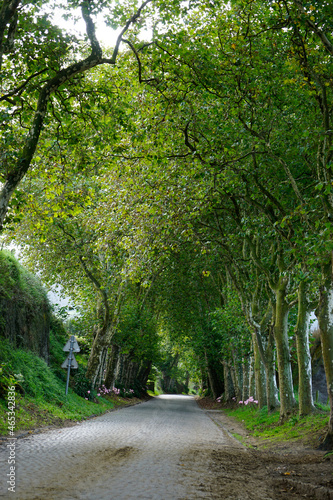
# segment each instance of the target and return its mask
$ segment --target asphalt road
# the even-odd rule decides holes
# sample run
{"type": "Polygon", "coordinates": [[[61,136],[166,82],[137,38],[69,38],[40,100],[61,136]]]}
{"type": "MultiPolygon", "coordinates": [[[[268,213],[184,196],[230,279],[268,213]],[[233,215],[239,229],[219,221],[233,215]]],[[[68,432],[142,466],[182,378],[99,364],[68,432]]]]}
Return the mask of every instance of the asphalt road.
{"type": "Polygon", "coordinates": [[[11,498],[16,500],[39,499],[61,500],[78,499],[82,500],[91,499],[104,500],[147,499],[166,500],[212,498],[209,492],[209,485],[213,479],[210,464],[211,450],[240,446],[218,427],[197,405],[191,396],[164,395],[141,404],[104,415],[68,428],[54,430],[17,440],[15,451],[15,493],[8,491],[7,477],[9,448],[3,445],[0,452],[1,468],[1,483],[0,498],[11,498]]]}

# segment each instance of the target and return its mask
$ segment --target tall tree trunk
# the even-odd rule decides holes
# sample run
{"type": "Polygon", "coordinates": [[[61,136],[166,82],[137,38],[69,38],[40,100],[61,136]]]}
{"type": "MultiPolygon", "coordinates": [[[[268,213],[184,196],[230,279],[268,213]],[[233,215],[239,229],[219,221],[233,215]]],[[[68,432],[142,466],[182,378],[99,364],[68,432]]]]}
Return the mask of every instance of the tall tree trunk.
{"type": "Polygon", "coordinates": [[[314,410],[312,392],[312,381],[311,358],[309,346],[310,307],[307,295],[307,284],[305,281],[301,281],[299,285],[298,294],[298,316],[295,331],[298,366],[299,394],[299,415],[306,415],[310,413],[314,410]]]}
{"type": "Polygon", "coordinates": [[[276,372],[275,359],[274,344],[273,325],[269,325],[265,352],[266,361],[265,365],[266,371],[266,383],[267,405],[268,412],[272,411],[279,406],[278,394],[278,390],[276,382],[276,372]]]}
{"type": "Polygon", "coordinates": [[[86,376],[91,380],[93,389],[98,383],[98,379],[100,376],[101,366],[103,363],[103,368],[104,370],[105,356],[105,350],[107,353],[108,343],[108,338],[105,326],[98,328],[92,345],[90,355],[88,361],[86,376]]]}
{"type": "Polygon", "coordinates": [[[140,375],[138,375],[138,378],[141,385],[145,393],[146,393],[147,387],[146,388],[147,383],[152,367],[152,361],[147,361],[143,370],[140,370],[140,375]]]}
{"type": "Polygon", "coordinates": [[[254,331],[252,334],[253,347],[254,359],[254,368],[255,386],[256,394],[255,396],[258,401],[259,409],[266,405],[266,375],[265,366],[262,360],[259,349],[256,333],[254,331]]]}
{"type": "Polygon", "coordinates": [[[281,275],[278,282],[274,289],[276,299],[276,303],[274,333],[277,354],[280,400],[280,419],[283,420],[289,417],[294,410],[295,404],[292,375],[290,355],[288,333],[288,320],[289,306],[286,300],[287,288],[289,283],[289,279],[281,275]]]}
{"type": "Polygon", "coordinates": [[[234,351],[232,352],[233,362],[231,366],[230,365],[230,370],[236,394],[236,399],[240,400],[242,397],[242,386],[240,378],[239,367],[237,360],[237,358],[235,353],[234,351]]]}
{"type": "Polygon", "coordinates": [[[259,407],[263,407],[266,403],[269,412],[274,409],[279,405],[275,373],[274,344],[273,326],[274,320],[274,311],[271,300],[269,301],[266,311],[261,320],[260,324],[254,320],[251,306],[246,309],[248,321],[253,331],[252,340],[253,350],[257,349],[255,353],[255,365],[263,374],[263,369],[258,360],[256,362],[257,351],[264,366],[265,386],[264,390],[262,386],[263,381],[257,382],[259,391],[257,391],[256,398],[259,403],[259,407]],[[266,335],[262,333],[266,331],[266,335]]]}
{"type": "Polygon", "coordinates": [[[114,385],[115,377],[115,371],[117,363],[119,350],[119,346],[112,344],[110,349],[108,361],[106,369],[105,377],[105,381],[104,382],[107,389],[112,389],[114,385]]]}
{"type": "Polygon", "coordinates": [[[250,360],[249,379],[249,392],[250,396],[253,396],[255,400],[256,398],[255,377],[254,364],[254,356],[251,356],[250,360]]]}
{"type": "Polygon", "coordinates": [[[248,399],[251,395],[250,390],[250,361],[249,357],[244,357],[242,363],[243,380],[242,393],[242,400],[244,401],[248,399]]]}
{"type": "Polygon", "coordinates": [[[223,360],[222,362],[223,366],[224,382],[224,399],[226,402],[231,401],[234,395],[234,390],[231,377],[229,366],[227,362],[228,361],[223,360]]]}
{"type": "Polygon", "coordinates": [[[323,359],[326,377],[328,394],[330,406],[330,414],[328,430],[323,442],[319,447],[324,450],[329,450],[333,448],[333,253],[330,260],[330,262],[323,268],[323,284],[320,290],[320,300],[316,314],[318,319],[320,330],[322,349],[323,359]]]}
{"type": "Polygon", "coordinates": [[[214,399],[216,399],[221,395],[222,395],[224,388],[223,380],[221,380],[220,376],[215,368],[209,360],[206,352],[205,351],[206,366],[208,377],[209,385],[214,399]]]}

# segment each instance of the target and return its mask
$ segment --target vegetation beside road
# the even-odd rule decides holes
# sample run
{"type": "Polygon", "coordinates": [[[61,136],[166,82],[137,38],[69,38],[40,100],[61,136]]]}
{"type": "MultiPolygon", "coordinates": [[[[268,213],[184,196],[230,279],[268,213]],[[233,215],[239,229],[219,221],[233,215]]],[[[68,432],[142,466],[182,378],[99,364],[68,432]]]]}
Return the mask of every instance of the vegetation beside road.
{"type": "MultiPolygon", "coordinates": [[[[319,446],[327,431],[329,415],[329,405],[316,404],[316,411],[309,415],[302,417],[296,414],[289,419],[283,422],[280,421],[278,410],[268,413],[266,406],[260,409],[254,404],[241,405],[237,403],[229,404],[219,403],[210,398],[202,398],[197,400],[200,407],[207,410],[220,410],[225,415],[232,418],[243,426],[248,436],[260,439],[260,448],[272,447],[273,445],[290,444],[300,444],[315,449],[319,446]]],[[[230,432],[245,445],[251,447],[251,444],[238,432],[230,432]]]]}
{"type": "MultiPolygon", "coordinates": [[[[7,393],[9,387],[15,386],[15,417],[14,432],[25,431],[47,426],[60,426],[67,425],[74,421],[78,421],[101,414],[116,408],[134,404],[142,400],[136,397],[124,398],[112,393],[105,395],[96,391],[91,392],[88,387],[86,395],[76,393],[82,391],[83,378],[82,373],[83,368],[79,369],[79,373],[71,377],[71,386],[67,396],[65,395],[66,377],[66,371],[61,369],[56,352],[60,353],[65,360],[66,353],[62,351],[63,340],[53,332],[52,336],[53,354],[50,367],[43,360],[33,353],[22,349],[14,349],[8,341],[0,338],[0,435],[8,435],[9,429],[7,412],[8,408],[7,393]]],[[[84,363],[84,357],[78,357],[81,367],[84,363]]]]}

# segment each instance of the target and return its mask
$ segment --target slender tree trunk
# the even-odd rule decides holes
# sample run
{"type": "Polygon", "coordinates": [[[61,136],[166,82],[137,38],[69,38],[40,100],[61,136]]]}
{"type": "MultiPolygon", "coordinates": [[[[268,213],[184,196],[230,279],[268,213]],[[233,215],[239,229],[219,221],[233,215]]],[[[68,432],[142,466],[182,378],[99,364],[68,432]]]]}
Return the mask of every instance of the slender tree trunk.
{"type": "Polygon", "coordinates": [[[276,300],[275,322],[274,329],[274,333],[277,355],[279,381],[280,403],[280,416],[281,420],[287,419],[294,410],[295,404],[291,366],[288,333],[288,319],[289,307],[286,299],[287,287],[290,280],[281,276],[278,283],[274,289],[276,300]]]}
{"type": "Polygon", "coordinates": [[[326,377],[328,394],[330,406],[330,414],[328,430],[323,442],[319,447],[324,450],[329,450],[333,448],[333,253],[330,261],[323,270],[323,284],[320,290],[320,299],[317,311],[316,312],[320,329],[323,359],[326,377]]]}
{"type": "Polygon", "coordinates": [[[250,361],[249,357],[245,357],[243,358],[242,367],[243,377],[242,396],[242,400],[244,401],[248,399],[250,395],[251,397],[250,390],[250,361]]]}
{"type": "Polygon", "coordinates": [[[249,392],[250,396],[253,396],[255,400],[257,396],[256,392],[255,381],[254,361],[254,357],[252,356],[251,356],[250,361],[249,380],[249,392]]]}
{"type": "Polygon", "coordinates": [[[107,335],[105,326],[98,329],[92,345],[90,355],[88,361],[86,376],[92,381],[92,388],[96,388],[95,387],[98,382],[97,378],[98,379],[101,368],[101,364],[105,363],[105,349],[107,352],[107,335]]]}
{"type": "Polygon", "coordinates": [[[231,377],[230,372],[229,366],[227,362],[228,361],[222,361],[223,366],[224,382],[224,399],[226,402],[231,401],[234,394],[233,386],[231,377]]]}
{"type": "Polygon", "coordinates": [[[115,370],[117,365],[119,349],[119,346],[112,344],[111,347],[108,360],[105,376],[105,380],[104,382],[107,389],[112,389],[114,385],[115,377],[115,370]]]}
{"type": "Polygon", "coordinates": [[[254,359],[254,368],[255,386],[256,394],[255,396],[258,401],[259,409],[266,405],[266,375],[265,366],[261,358],[256,335],[254,331],[252,334],[253,347],[254,359]]]}
{"type": "Polygon", "coordinates": [[[240,400],[242,397],[242,386],[240,380],[239,368],[236,355],[234,351],[232,353],[233,360],[233,364],[230,366],[230,370],[236,394],[236,399],[240,400]]]}
{"type": "Polygon", "coordinates": [[[298,294],[298,313],[297,324],[295,330],[297,355],[298,361],[299,396],[299,415],[305,415],[311,413],[314,409],[312,391],[312,381],[311,358],[309,346],[310,306],[307,296],[307,282],[301,281],[299,285],[298,294]]]}
{"type": "Polygon", "coordinates": [[[266,383],[267,403],[267,407],[269,413],[279,406],[278,394],[278,390],[276,382],[276,371],[275,360],[274,343],[273,326],[269,324],[268,331],[268,335],[265,352],[266,357],[266,361],[265,365],[266,369],[266,383]]]}
{"type": "MultiPolygon", "coordinates": [[[[274,311],[270,300],[267,309],[261,320],[260,324],[254,320],[252,312],[248,315],[249,324],[250,324],[254,330],[253,335],[253,340],[252,344],[256,350],[255,355],[257,357],[257,351],[264,366],[265,386],[264,390],[262,386],[262,382],[259,382],[256,398],[259,403],[259,407],[263,407],[266,403],[269,412],[274,409],[279,405],[275,373],[274,344],[274,339],[272,323],[274,315],[274,311]],[[265,330],[266,335],[262,334],[265,330]],[[265,394],[267,395],[264,403],[265,394]]],[[[264,371],[258,360],[256,362],[257,370],[264,371]]]]}
{"type": "Polygon", "coordinates": [[[116,377],[115,379],[116,383],[116,387],[118,388],[123,385],[123,381],[125,365],[125,356],[124,354],[120,354],[118,358],[118,361],[116,371],[116,377]]]}
{"type": "Polygon", "coordinates": [[[99,365],[96,374],[95,378],[92,385],[99,388],[102,384],[103,379],[104,380],[107,363],[108,357],[108,347],[104,346],[101,351],[100,356],[99,365]]]}
{"type": "Polygon", "coordinates": [[[206,366],[209,384],[212,394],[214,399],[217,399],[223,393],[224,387],[223,381],[220,377],[217,371],[214,366],[210,363],[206,352],[205,351],[206,366]]]}
{"type": "Polygon", "coordinates": [[[140,376],[139,380],[144,391],[146,394],[147,387],[146,387],[149,376],[151,371],[152,365],[152,361],[147,361],[144,369],[140,371],[140,376]]]}

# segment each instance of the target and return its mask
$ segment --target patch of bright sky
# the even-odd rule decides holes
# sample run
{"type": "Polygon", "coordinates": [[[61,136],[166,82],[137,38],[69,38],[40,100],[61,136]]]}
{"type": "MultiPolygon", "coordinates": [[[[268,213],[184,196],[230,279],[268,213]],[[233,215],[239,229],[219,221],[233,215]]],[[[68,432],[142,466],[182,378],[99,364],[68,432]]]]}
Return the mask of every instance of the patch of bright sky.
{"type": "MultiPolygon", "coordinates": [[[[63,15],[67,12],[59,7],[50,13],[53,23],[62,28],[66,28],[70,32],[78,35],[83,38],[86,33],[86,26],[81,14],[81,9],[79,8],[72,10],[73,17],[69,19],[64,19],[63,15]]],[[[95,22],[97,40],[105,47],[111,47],[115,45],[119,32],[114,30],[105,24],[103,14],[100,13],[92,18],[95,22]]]]}
{"type": "MultiPolygon", "coordinates": [[[[61,28],[65,28],[66,30],[83,38],[86,33],[86,26],[82,16],[80,8],[75,9],[71,9],[72,15],[71,19],[66,19],[62,16],[69,13],[62,8],[57,8],[48,14],[52,17],[52,22],[61,28]]],[[[116,43],[118,37],[121,31],[122,27],[117,30],[113,30],[111,27],[106,25],[102,11],[101,13],[92,16],[96,29],[96,37],[101,45],[106,48],[112,48],[116,43]]],[[[151,38],[151,32],[143,31],[140,37],[138,37],[146,40],[151,38]]]]}

